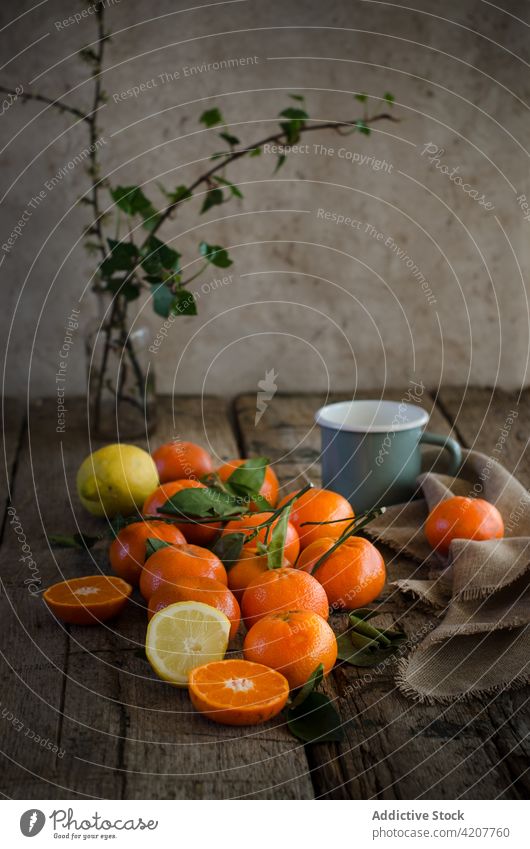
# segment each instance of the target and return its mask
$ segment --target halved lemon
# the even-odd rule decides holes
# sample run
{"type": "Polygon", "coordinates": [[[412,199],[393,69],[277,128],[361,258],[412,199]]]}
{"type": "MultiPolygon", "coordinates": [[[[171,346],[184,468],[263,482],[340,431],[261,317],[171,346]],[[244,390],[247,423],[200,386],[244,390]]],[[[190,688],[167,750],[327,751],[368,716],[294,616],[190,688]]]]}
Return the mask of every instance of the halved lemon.
{"type": "Polygon", "coordinates": [[[146,655],[153,669],[159,677],[177,686],[187,687],[190,671],[198,666],[223,659],[228,645],[230,622],[226,615],[219,610],[201,602],[186,601],[172,604],[156,613],[149,622],[146,638],[146,655]]]}

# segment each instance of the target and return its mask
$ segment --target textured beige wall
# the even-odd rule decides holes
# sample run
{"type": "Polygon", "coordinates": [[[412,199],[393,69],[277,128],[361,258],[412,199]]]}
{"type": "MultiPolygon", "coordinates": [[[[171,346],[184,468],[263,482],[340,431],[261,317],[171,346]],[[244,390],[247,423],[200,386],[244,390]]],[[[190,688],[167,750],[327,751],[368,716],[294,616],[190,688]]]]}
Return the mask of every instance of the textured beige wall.
{"type": "MultiPolygon", "coordinates": [[[[245,197],[199,218],[195,199],[164,230],[189,260],[199,239],[228,245],[235,260],[230,283],[200,295],[200,316],[176,320],[153,362],[163,391],[228,393],[254,389],[268,368],[277,371],[279,391],[404,384],[412,374],[433,387],[443,383],[517,386],[525,382],[529,339],[527,294],[529,222],[516,197],[528,193],[528,114],[529,4],[505,3],[505,12],[478,0],[441,3],[419,0],[417,12],[393,4],[344,0],[240,0],[184,11],[191,2],[122,0],[109,5],[108,20],[113,34],[103,84],[110,98],[100,117],[103,171],[122,184],[138,182],[157,199],[157,180],[173,186],[195,177],[218,146],[212,132],[200,131],[198,114],[215,103],[222,108],[234,132],[247,142],[268,134],[289,92],[305,93],[312,117],[338,121],[361,113],[352,93],[366,90],[371,112],[382,108],[377,98],[388,89],[395,95],[399,124],[380,124],[370,137],[309,134],[309,150],[292,156],[276,176],[271,155],[232,167],[231,177],[241,182],[245,197]],[[445,150],[441,161],[485,197],[490,209],[472,198],[422,153],[429,143],[445,150]],[[187,76],[184,68],[235,57],[259,57],[245,66],[187,76]],[[158,83],[135,97],[118,98],[119,93],[153,79],[158,83]],[[356,219],[354,227],[319,217],[318,209],[356,219]],[[424,292],[411,264],[423,274],[432,293],[424,292]],[[388,163],[377,171],[369,157],[388,163]],[[315,153],[314,143],[334,150],[315,153]],[[357,162],[338,154],[344,147],[357,162]]],[[[83,129],[39,103],[14,104],[2,116],[2,244],[26,209],[32,212],[10,252],[2,251],[2,338],[10,336],[6,364],[6,392],[53,394],[65,323],[73,307],[80,307],[83,325],[95,311],[86,290],[93,267],[78,240],[87,212],[74,203],[87,184],[82,165],[69,172],[34,210],[29,200],[87,144],[83,129]]],[[[74,88],[67,102],[90,103],[90,83],[74,52],[95,38],[94,16],[65,27],[56,23],[87,4],[56,0],[32,10],[0,32],[6,64],[0,74],[3,83],[54,96],[74,88]]],[[[81,330],[69,350],[68,393],[84,389],[84,356],[81,330]]],[[[3,2],[2,26],[34,4],[3,2]]],[[[155,337],[162,321],[143,308],[155,337]]]]}

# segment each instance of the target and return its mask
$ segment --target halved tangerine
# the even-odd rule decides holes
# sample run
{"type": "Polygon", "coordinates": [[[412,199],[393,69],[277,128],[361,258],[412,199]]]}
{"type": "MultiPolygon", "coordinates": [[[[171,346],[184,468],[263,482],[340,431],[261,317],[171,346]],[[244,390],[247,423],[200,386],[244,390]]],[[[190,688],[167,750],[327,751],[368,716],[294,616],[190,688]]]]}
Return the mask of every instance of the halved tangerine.
{"type": "Polygon", "coordinates": [[[238,659],[209,662],[190,671],[189,678],[189,694],[194,707],[210,719],[221,724],[234,725],[254,725],[265,722],[278,714],[286,704],[289,694],[289,685],[287,679],[281,674],[261,664],[238,659]]]}
{"type": "Polygon", "coordinates": [[[68,624],[91,625],[106,621],[118,615],[126,603],[133,590],[132,586],[120,578],[101,575],[94,575],[85,577],[67,580],[50,586],[43,594],[44,600],[58,619],[68,624]]]}

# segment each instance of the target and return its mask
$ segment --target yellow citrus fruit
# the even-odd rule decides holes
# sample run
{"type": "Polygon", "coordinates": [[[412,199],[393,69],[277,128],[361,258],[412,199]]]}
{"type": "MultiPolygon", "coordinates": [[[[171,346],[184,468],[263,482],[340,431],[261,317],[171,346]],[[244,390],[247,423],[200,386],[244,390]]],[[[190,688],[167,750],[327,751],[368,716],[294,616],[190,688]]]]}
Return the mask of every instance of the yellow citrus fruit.
{"type": "Polygon", "coordinates": [[[133,513],[136,508],[141,508],[145,500],[158,485],[158,473],[155,463],[149,454],[137,446],[125,444],[110,444],[89,455],[82,463],[77,474],[77,491],[82,504],[92,515],[112,517],[119,514],[126,515],[133,513]]]}
{"type": "Polygon", "coordinates": [[[185,601],[172,604],[154,614],[148,625],[146,639],[146,655],[153,669],[159,677],[177,686],[187,686],[190,671],[199,666],[223,659],[228,646],[230,622],[226,615],[219,610],[201,602],[185,601]]]}

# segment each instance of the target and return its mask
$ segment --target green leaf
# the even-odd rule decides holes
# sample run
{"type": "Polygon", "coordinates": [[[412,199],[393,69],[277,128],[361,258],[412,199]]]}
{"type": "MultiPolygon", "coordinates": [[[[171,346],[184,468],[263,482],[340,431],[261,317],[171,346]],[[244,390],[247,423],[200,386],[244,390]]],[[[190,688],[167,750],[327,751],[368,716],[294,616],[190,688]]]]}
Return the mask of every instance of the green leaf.
{"type": "Polygon", "coordinates": [[[152,285],[153,309],[156,314],[164,318],[168,318],[170,314],[174,298],[174,294],[165,283],[152,285]]]}
{"type": "Polygon", "coordinates": [[[161,539],[157,538],[146,538],[146,559],[159,550],[166,547],[171,547],[171,543],[161,539]]]}
{"type": "Polygon", "coordinates": [[[247,506],[241,503],[241,499],[229,493],[210,487],[184,489],[174,494],[159,510],[160,512],[187,517],[204,518],[225,518],[247,512],[247,506]]]}
{"type": "Polygon", "coordinates": [[[202,206],[200,212],[202,214],[206,212],[209,209],[217,205],[221,205],[224,201],[224,196],[222,190],[218,188],[215,188],[208,191],[206,195],[202,206]]]}
{"type": "Polygon", "coordinates": [[[183,288],[179,288],[174,292],[171,307],[171,312],[176,315],[197,315],[197,306],[193,293],[183,288]]]}
{"type": "Polygon", "coordinates": [[[293,94],[289,94],[289,97],[293,100],[301,102],[303,102],[305,101],[305,97],[301,95],[293,94]]]}
{"type": "Polygon", "coordinates": [[[227,180],[223,178],[219,177],[215,177],[217,182],[228,187],[232,195],[239,198],[243,198],[243,195],[239,189],[234,184],[227,180]]]}
{"type": "Polygon", "coordinates": [[[239,144],[240,142],[239,138],[236,137],[227,132],[220,132],[219,135],[222,139],[226,141],[229,145],[233,146],[239,144]]]}
{"type": "Polygon", "coordinates": [[[48,535],[47,538],[51,546],[59,548],[65,548],[88,549],[92,548],[97,542],[103,539],[103,535],[95,536],[91,536],[81,533],[75,533],[73,536],[56,534],[48,535]]]}
{"type": "Polygon", "coordinates": [[[117,206],[127,214],[133,216],[139,214],[144,220],[145,226],[149,229],[153,227],[157,220],[158,214],[156,209],[138,186],[119,186],[109,191],[117,206]]]}
{"type": "Polygon", "coordinates": [[[285,117],[291,120],[304,120],[308,118],[308,113],[304,110],[293,107],[288,107],[278,114],[282,117],[285,117]]]}
{"type": "Polygon", "coordinates": [[[341,725],[341,718],[325,694],[313,691],[304,701],[302,705],[287,712],[287,722],[289,729],[294,736],[306,743],[327,742],[340,742],[344,737],[341,725]]]}
{"type": "Polygon", "coordinates": [[[279,518],[272,531],[270,542],[268,548],[267,560],[269,569],[281,568],[283,566],[285,542],[288,526],[289,517],[291,509],[290,503],[282,510],[279,518]]]}
{"type": "Polygon", "coordinates": [[[262,148],[260,147],[255,147],[249,151],[249,155],[252,157],[256,157],[261,155],[262,153],[262,148]]]}
{"type": "Polygon", "coordinates": [[[159,186],[164,195],[172,202],[170,203],[176,203],[188,199],[192,197],[192,193],[187,186],[183,185],[178,186],[174,191],[167,191],[163,186],[159,184],[159,186]]]}
{"type": "Polygon", "coordinates": [[[300,130],[305,126],[305,120],[309,117],[306,111],[304,110],[293,107],[288,107],[280,113],[280,116],[290,119],[286,122],[281,122],[280,126],[286,135],[288,144],[292,144],[297,142],[300,136],[300,130]]]}
{"type": "Polygon", "coordinates": [[[228,254],[227,250],[218,245],[210,245],[203,241],[199,245],[199,252],[210,263],[218,267],[225,268],[231,266],[233,263],[228,254]]]}
{"type": "Polygon", "coordinates": [[[211,549],[222,562],[225,567],[228,568],[239,560],[245,539],[245,534],[239,533],[231,533],[220,537],[211,549]]]}
{"type": "Polygon", "coordinates": [[[286,159],[286,155],[284,154],[279,154],[277,158],[277,163],[273,173],[277,173],[280,169],[284,163],[286,159]]]}
{"type": "Polygon", "coordinates": [[[265,479],[266,468],[269,462],[267,457],[256,457],[247,460],[233,471],[226,482],[234,493],[240,496],[252,496],[259,493],[265,479]]]}
{"type": "Polygon", "coordinates": [[[360,93],[355,95],[355,99],[359,102],[363,103],[367,102],[368,98],[366,93],[360,93]]]}
{"type": "Polygon", "coordinates": [[[361,133],[366,135],[370,135],[371,131],[370,127],[362,120],[358,120],[357,122],[356,120],[355,126],[361,133]]]}
{"type": "Polygon", "coordinates": [[[106,282],[106,289],[115,295],[118,294],[122,295],[128,301],[134,301],[140,296],[140,286],[132,280],[125,278],[112,278],[106,282]]]}
{"type": "Polygon", "coordinates": [[[110,256],[103,261],[100,267],[100,271],[103,277],[111,277],[115,271],[122,271],[131,272],[136,265],[139,257],[138,250],[135,245],[129,242],[124,242],[111,239],[107,239],[110,250],[110,256]]]}
{"type": "Polygon", "coordinates": [[[120,514],[119,514],[109,521],[110,529],[113,536],[117,536],[118,533],[131,522],[137,522],[138,518],[135,516],[128,519],[124,517],[120,514]]]}
{"type": "Polygon", "coordinates": [[[199,120],[207,127],[205,128],[210,128],[218,124],[223,123],[223,118],[220,111],[217,107],[215,107],[202,113],[199,120]]]}
{"type": "Polygon", "coordinates": [[[313,691],[319,686],[323,679],[324,673],[324,666],[321,662],[311,674],[306,682],[299,690],[297,694],[291,702],[289,707],[292,709],[300,706],[313,691]]]}
{"type": "Polygon", "coordinates": [[[143,251],[141,263],[143,269],[149,275],[158,275],[164,272],[178,272],[181,254],[176,251],[154,236],[150,236],[143,251]]]}
{"type": "Polygon", "coordinates": [[[391,93],[387,92],[384,95],[384,99],[388,104],[392,106],[395,102],[395,98],[391,93]]]}
{"type": "MultiPolygon", "coordinates": [[[[406,639],[406,635],[401,632],[395,631],[374,629],[375,633],[379,634],[379,639],[368,636],[372,631],[366,628],[366,633],[360,633],[353,627],[337,637],[338,658],[355,666],[364,667],[375,666],[396,653],[406,639]],[[386,644],[382,644],[381,638],[384,638],[386,644]]],[[[365,609],[360,609],[353,612],[353,621],[361,619],[366,621],[376,615],[378,611],[372,611],[365,609]]]]}

